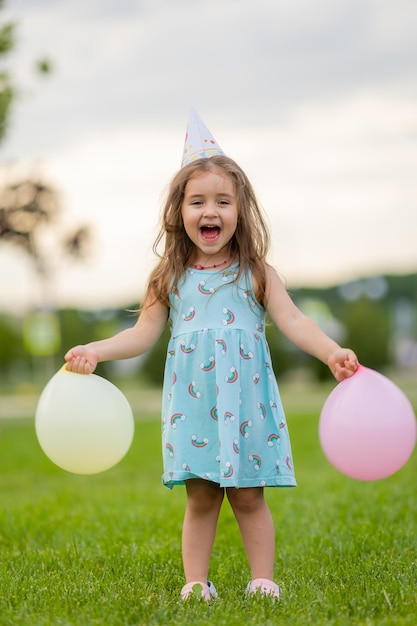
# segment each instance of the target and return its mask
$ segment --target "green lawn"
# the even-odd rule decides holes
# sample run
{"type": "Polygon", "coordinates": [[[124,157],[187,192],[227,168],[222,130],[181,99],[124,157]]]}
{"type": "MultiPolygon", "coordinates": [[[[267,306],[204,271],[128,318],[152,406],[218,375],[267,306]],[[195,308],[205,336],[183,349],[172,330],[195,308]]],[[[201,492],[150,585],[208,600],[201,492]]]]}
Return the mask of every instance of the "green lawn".
{"type": "Polygon", "coordinates": [[[279,605],[269,599],[245,598],[243,592],[250,576],[236,525],[226,502],[222,512],[210,573],[221,598],[208,607],[197,602],[185,606],[178,600],[182,581],[180,537],[184,503],[184,488],[176,488],[171,492],[161,486],[160,426],[157,414],[142,415],[137,423],[134,444],[125,459],[115,469],[92,477],[73,476],[55,467],[43,454],[37,443],[31,421],[3,420],[0,424],[1,519],[0,524],[0,625],[46,626],[133,625],[261,625],[284,624],[293,626],[324,625],[415,625],[417,621],[417,454],[397,475],[376,483],[360,483],[342,476],[331,467],[320,450],[317,434],[317,415],[288,414],[299,485],[298,489],[268,489],[267,496],[277,528],[276,577],[284,592],[279,605]]]}

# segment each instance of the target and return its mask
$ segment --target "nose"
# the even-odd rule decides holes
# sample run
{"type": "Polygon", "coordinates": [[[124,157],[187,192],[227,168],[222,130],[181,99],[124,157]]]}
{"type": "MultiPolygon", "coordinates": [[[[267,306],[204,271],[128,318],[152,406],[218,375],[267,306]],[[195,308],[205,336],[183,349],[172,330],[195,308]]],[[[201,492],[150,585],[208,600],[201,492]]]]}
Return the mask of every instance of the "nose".
{"type": "Polygon", "coordinates": [[[203,215],[206,217],[214,216],[218,214],[218,209],[217,205],[215,201],[209,201],[205,203],[204,208],[203,215]]]}

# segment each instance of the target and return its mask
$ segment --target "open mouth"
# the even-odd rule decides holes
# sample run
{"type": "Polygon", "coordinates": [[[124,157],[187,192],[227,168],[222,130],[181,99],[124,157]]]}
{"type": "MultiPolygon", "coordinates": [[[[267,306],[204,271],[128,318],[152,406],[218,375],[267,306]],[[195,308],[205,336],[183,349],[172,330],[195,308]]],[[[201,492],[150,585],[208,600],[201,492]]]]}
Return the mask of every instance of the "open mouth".
{"type": "Polygon", "coordinates": [[[202,237],[205,241],[214,241],[219,237],[220,233],[220,227],[215,225],[204,225],[200,228],[200,232],[202,237]]]}

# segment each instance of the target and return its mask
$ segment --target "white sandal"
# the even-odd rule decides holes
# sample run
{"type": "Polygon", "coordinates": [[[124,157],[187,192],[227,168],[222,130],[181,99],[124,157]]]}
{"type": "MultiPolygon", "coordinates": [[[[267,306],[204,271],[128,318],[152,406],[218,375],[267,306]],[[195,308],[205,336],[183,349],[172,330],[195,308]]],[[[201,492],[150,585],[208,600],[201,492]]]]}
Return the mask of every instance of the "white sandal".
{"type": "Polygon", "coordinates": [[[198,599],[202,599],[206,602],[209,603],[211,599],[217,599],[218,595],[214,585],[210,580],[206,583],[199,581],[194,581],[184,585],[181,591],[181,599],[185,601],[194,596],[198,599]]]}
{"type": "Polygon", "coordinates": [[[267,595],[279,599],[280,597],[280,589],[278,585],[272,581],[268,579],[261,578],[257,578],[249,582],[246,590],[246,594],[249,595],[256,593],[260,593],[262,595],[267,595]]]}

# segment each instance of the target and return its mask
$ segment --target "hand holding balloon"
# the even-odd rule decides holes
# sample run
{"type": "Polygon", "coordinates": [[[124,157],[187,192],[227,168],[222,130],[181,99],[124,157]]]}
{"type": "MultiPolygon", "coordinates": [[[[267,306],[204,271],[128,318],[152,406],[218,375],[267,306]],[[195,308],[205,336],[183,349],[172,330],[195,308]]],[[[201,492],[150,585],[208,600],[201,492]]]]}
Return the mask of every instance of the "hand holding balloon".
{"type": "Polygon", "coordinates": [[[395,473],[405,464],[411,455],[415,446],[417,430],[414,411],[407,397],[392,381],[375,371],[360,365],[357,373],[352,377],[341,382],[329,395],[322,409],[319,426],[319,437],[324,453],[332,464],[341,472],[352,478],[368,481],[382,479],[395,473]]]}
{"type": "Polygon", "coordinates": [[[98,362],[98,356],[96,351],[88,344],[86,345],[81,345],[74,347],[67,352],[64,358],[67,362],[65,368],[69,371],[80,374],[90,374],[96,369],[98,362]]]}
{"type": "Polygon", "coordinates": [[[359,365],[357,355],[350,349],[338,348],[330,354],[328,361],[328,366],[338,382],[340,382],[352,376],[357,370],[359,365]]]}

